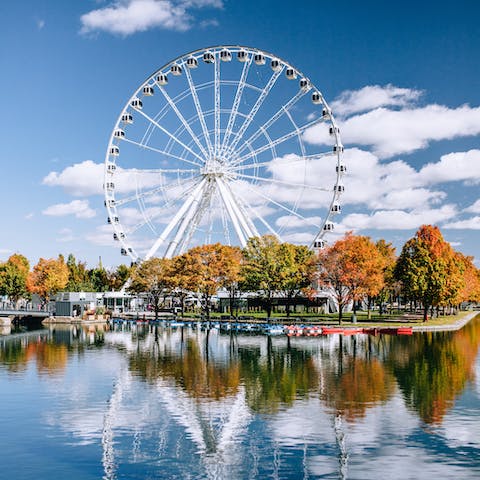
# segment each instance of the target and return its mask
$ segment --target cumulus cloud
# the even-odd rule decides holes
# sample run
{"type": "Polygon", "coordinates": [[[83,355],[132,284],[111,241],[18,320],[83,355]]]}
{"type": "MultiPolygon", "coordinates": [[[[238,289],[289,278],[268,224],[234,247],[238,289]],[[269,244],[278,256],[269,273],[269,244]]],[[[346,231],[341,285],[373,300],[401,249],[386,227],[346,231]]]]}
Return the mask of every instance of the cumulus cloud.
{"type": "Polygon", "coordinates": [[[443,228],[448,229],[463,229],[476,230],[480,230],[480,216],[475,216],[468,219],[451,222],[443,225],[443,228]]]}
{"type": "Polygon", "coordinates": [[[371,215],[360,213],[351,214],[346,216],[341,223],[348,230],[352,230],[356,231],[368,229],[384,229],[393,230],[416,229],[423,224],[434,224],[451,219],[457,214],[456,206],[448,204],[437,209],[433,209],[409,212],[402,210],[380,210],[375,212],[371,215]]]}
{"type": "MultiPolygon", "coordinates": [[[[345,117],[341,122],[342,139],[345,144],[371,146],[375,154],[382,158],[387,158],[403,153],[411,153],[417,150],[426,148],[433,141],[447,140],[480,134],[480,107],[472,107],[465,105],[455,108],[434,104],[419,106],[415,105],[421,95],[421,91],[395,87],[391,85],[383,86],[368,86],[356,91],[348,91],[341,94],[332,104],[340,115],[345,117]]],[[[324,145],[330,142],[324,125],[318,124],[306,130],[304,134],[305,140],[311,144],[324,145]]]]}
{"type": "Polygon", "coordinates": [[[419,173],[425,183],[439,183],[453,181],[457,181],[480,182],[480,150],[473,149],[466,152],[456,152],[441,156],[440,162],[433,163],[429,163],[422,168],[419,173]]]}
{"type": "Polygon", "coordinates": [[[94,217],[96,214],[95,210],[90,208],[88,200],[74,200],[69,203],[59,204],[52,205],[42,211],[42,214],[50,216],[64,216],[73,215],[77,218],[85,219],[94,217]]]}
{"type": "Polygon", "coordinates": [[[355,91],[349,90],[342,92],[338,98],[332,102],[333,113],[343,116],[366,111],[381,107],[392,106],[403,107],[408,106],[416,102],[420,97],[422,93],[420,90],[401,88],[389,84],[385,86],[374,85],[372,86],[367,86],[355,91]]]}
{"type": "MultiPolygon", "coordinates": [[[[104,165],[96,163],[90,160],[87,160],[68,167],[60,172],[52,171],[43,179],[42,184],[49,186],[58,186],[63,188],[68,193],[75,196],[80,196],[99,195],[103,194],[104,172],[104,165]]],[[[153,170],[143,171],[132,169],[123,169],[118,166],[112,179],[115,185],[115,191],[121,193],[127,193],[136,191],[137,189],[154,187],[162,184],[163,178],[161,175],[153,170]]]]}
{"type": "Polygon", "coordinates": [[[69,242],[74,240],[75,238],[71,229],[67,228],[62,228],[58,233],[57,241],[60,242],[69,242]]]}
{"type": "Polygon", "coordinates": [[[475,213],[480,213],[480,200],[479,198],[476,202],[465,209],[466,212],[475,213]]]}
{"type": "Polygon", "coordinates": [[[90,33],[96,31],[102,31],[125,36],[155,28],[160,28],[177,31],[185,31],[192,27],[193,19],[190,10],[208,7],[221,8],[224,3],[220,0],[118,0],[105,7],[93,10],[81,16],[81,33],[90,33]]]}

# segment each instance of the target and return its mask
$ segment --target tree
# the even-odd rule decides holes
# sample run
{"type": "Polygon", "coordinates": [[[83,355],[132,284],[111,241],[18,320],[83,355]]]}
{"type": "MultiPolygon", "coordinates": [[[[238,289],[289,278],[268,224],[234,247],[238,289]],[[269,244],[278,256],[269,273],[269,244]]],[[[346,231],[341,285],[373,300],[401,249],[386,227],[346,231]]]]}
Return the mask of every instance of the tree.
{"type": "Polygon", "coordinates": [[[270,318],[272,309],[272,301],[275,293],[280,290],[280,271],[281,267],[278,254],[280,243],[278,239],[272,235],[265,235],[261,237],[253,237],[249,239],[246,246],[243,251],[244,262],[241,269],[241,274],[243,279],[241,283],[241,289],[245,291],[254,291],[262,299],[268,318],[270,318]]]}
{"type": "Polygon", "coordinates": [[[89,277],[89,273],[86,266],[86,262],[76,261],[75,257],[71,252],[67,258],[66,264],[69,270],[69,279],[66,288],[69,291],[75,292],[84,291],[92,291],[93,287],[89,277]]]}
{"type": "Polygon", "coordinates": [[[278,254],[278,259],[282,268],[280,269],[279,274],[280,279],[279,289],[283,294],[286,299],[286,312],[288,318],[290,315],[290,307],[293,301],[298,295],[312,284],[317,268],[314,253],[305,246],[295,245],[288,243],[283,243],[279,245],[278,254]]]}
{"type": "Polygon", "coordinates": [[[463,302],[480,302],[480,272],[473,263],[474,258],[470,256],[466,256],[459,252],[455,252],[457,263],[460,267],[462,278],[457,297],[454,302],[455,304],[459,304],[463,302]]]}
{"type": "Polygon", "coordinates": [[[109,276],[107,271],[101,264],[99,266],[88,271],[89,279],[93,289],[93,291],[98,292],[102,292],[110,290],[110,285],[109,276]]]}
{"type": "Polygon", "coordinates": [[[339,314],[339,322],[341,325],[344,309],[352,299],[350,290],[345,284],[344,278],[343,257],[343,253],[337,241],[336,243],[321,250],[318,255],[318,281],[320,286],[330,290],[334,297],[338,306],[339,314]]]}
{"type": "Polygon", "coordinates": [[[34,267],[32,272],[30,272],[27,278],[27,288],[30,293],[35,293],[39,295],[45,304],[49,303],[50,298],[58,292],[66,287],[69,277],[69,270],[62,256],[59,256],[58,259],[46,259],[40,258],[38,263],[34,267]]]}
{"type": "Polygon", "coordinates": [[[217,243],[215,244],[198,246],[191,249],[184,254],[182,266],[183,270],[181,274],[184,278],[188,278],[189,287],[200,294],[202,302],[202,306],[208,319],[210,317],[211,303],[212,296],[216,294],[219,288],[229,286],[238,279],[240,257],[237,251],[234,247],[227,246],[217,243]]]}
{"type": "MultiPolygon", "coordinates": [[[[384,239],[381,239],[376,242],[376,247],[383,260],[383,286],[376,296],[379,306],[381,315],[383,311],[383,303],[389,299],[394,291],[398,288],[398,283],[394,276],[394,272],[396,261],[395,247],[393,247],[391,243],[387,243],[384,239]]],[[[368,312],[370,312],[371,295],[368,296],[369,306],[368,312]]]]}
{"type": "Polygon", "coordinates": [[[455,259],[454,253],[449,243],[445,241],[438,227],[427,225],[422,225],[416,235],[405,243],[395,268],[395,277],[402,283],[405,293],[412,298],[420,300],[423,306],[423,320],[427,321],[429,308],[454,300],[460,287],[458,280],[459,266],[455,259]]]}
{"type": "Polygon", "coordinates": [[[115,270],[107,273],[109,285],[109,290],[120,290],[125,284],[130,276],[132,269],[126,265],[122,264],[117,266],[115,270]]]}
{"type": "Polygon", "coordinates": [[[319,255],[319,278],[320,284],[332,289],[339,307],[339,322],[341,322],[343,309],[352,300],[355,314],[356,309],[356,303],[366,296],[375,297],[384,286],[384,271],[385,261],[383,256],[368,236],[356,236],[349,232],[332,246],[321,251],[319,255]]]}
{"type": "Polygon", "coordinates": [[[22,255],[18,254],[14,254],[4,263],[0,264],[0,295],[6,295],[14,303],[16,307],[20,298],[25,297],[28,293],[26,282],[30,266],[28,260],[22,255]]]}
{"type": "Polygon", "coordinates": [[[158,319],[158,314],[161,306],[161,302],[165,295],[165,291],[171,287],[169,272],[171,260],[167,259],[154,257],[144,261],[134,269],[131,275],[131,282],[127,290],[135,294],[143,293],[148,294],[150,301],[153,305],[155,313],[155,319],[158,319]]]}

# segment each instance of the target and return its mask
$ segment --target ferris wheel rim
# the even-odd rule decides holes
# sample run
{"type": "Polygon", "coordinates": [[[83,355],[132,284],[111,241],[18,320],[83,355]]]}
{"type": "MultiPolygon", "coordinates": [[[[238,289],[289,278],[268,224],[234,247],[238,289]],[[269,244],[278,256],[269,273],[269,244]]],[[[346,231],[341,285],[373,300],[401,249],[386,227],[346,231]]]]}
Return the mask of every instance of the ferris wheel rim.
{"type": "MultiPolygon", "coordinates": [[[[293,69],[297,75],[306,80],[310,87],[308,91],[312,89],[320,94],[322,103],[329,112],[328,120],[334,129],[335,145],[340,148],[332,154],[337,156],[337,173],[334,188],[335,193],[332,197],[327,213],[320,224],[314,226],[319,227],[318,232],[310,244],[312,248],[316,241],[322,238],[324,234],[325,227],[332,216],[332,209],[340,194],[339,186],[342,175],[340,168],[341,162],[341,151],[343,147],[340,139],[339,130],[327,102],[321,93],[305,75],[298,69],[282,58],[267,51],[253,47],[238,45],[216,45],[193,50],[183,54],[166,63],[161,67],[157,69],[144,80],[129,99],[120,113],[118,117],[108,143],[109,148],[114,144],[114,134],[121,122],[122,116],[130,109],[131,103],[134,99],[138,97],[143,88],[150,85],[155,76],[160,74],[173,66],[179,64],[185,68],[185,72],[189,71],[186,63],[187,59],[195,56],[199,57],[203,54],[210,52],[215,55],[215,64],[220,63],[220,52],[227,49],[233,53],[237,51],[244,51],[251,55],[260,54],[271,59],[278,60],[282,65],[282,71],[287,67],[293,69]]],[[[105,188],[105,201],[109,217],[109,219],[117,214],[117,209],[112,207],[108,201],[111,197],[105,188]]],[[[106,150],[104,176],[106,184],[108,176],[107,171],[107,166],[110,159],[109,149],[106,150]]],[[[124,234],[124,229],[118,227],[119,222],[113,222],[114,235],[124,234]]],[[[128,255],[135,261],[140,257],[133,248],[129,247],[128,255]]],[[[275,149],[272,140],[268,137],[268,144],[263,145],[267,149],[275,149]]],[[[199,147],[201,143],[197,136],[192,135],[192,139],[199,147]]],[[[302,141],[301,136],[297,135],[301,143],[302,153],[302,157],[306,158],[302,141]]],[[[202,111],[194,115],[200,122],[201,113],[206,114],[202,111]]],[[[238,136],[235,146],[243,139],[243,134],[238,136]]],[[[192,90],[191,86],[183,91],[188,98],[188,92],[192,90]]],[[[258,180],[263,181],[263,178],[255,174],[251,176],[258,180]]],[[[180,159],[183,162],[188,163],[187,159],[183,157],[185,150],[184,150],[180,159]]],[[[128,247],[123,236],[120,240],[123,246],[128,247]]],[[[246,148],[251,148],[245,142],[242,147],[242,151],[246,148]]],[[[189,146],[185,145],[187,151],[193,153],[189,146]]],[[[314,124],[319,123],[323,119],[317,119],[314,124]]],[[[310,186],[303,184],[303,188],[309,188],[310,186]]],[[[209,84],[215,83],[215,81],[205,82],[209,84]]],[[[210,138],[210,130],[208,134],[206,138],[210,138]]],[[[200,168],[200,164],[192,165],[200,168]]],[[[159,87],[161,92],[163,93],[163,88],[159,87]]],[[[255,154],[251,150],[249,155],[255,154]]],[[[214,116],[219,112],[214,111],[214,116]]],[[[210,115],[212,111],[206,112],[210,115]]],[[[143,149],[147,145],[142,145],[143,149]]],[[[301,214],[297,216],[301,219],[301,214]]],[[[244,87],[249,85],[245,83],[244,87]]],[[[202,161],[198,155],[193,155],[198,157],[202,161]]],[[[236,115],[240,114],[236,111],[236,115]]],[[[147,254],[147,258],[151,255],[147,254]]],[[[143,114],[140,109],[140,114],[143,114]]]]}

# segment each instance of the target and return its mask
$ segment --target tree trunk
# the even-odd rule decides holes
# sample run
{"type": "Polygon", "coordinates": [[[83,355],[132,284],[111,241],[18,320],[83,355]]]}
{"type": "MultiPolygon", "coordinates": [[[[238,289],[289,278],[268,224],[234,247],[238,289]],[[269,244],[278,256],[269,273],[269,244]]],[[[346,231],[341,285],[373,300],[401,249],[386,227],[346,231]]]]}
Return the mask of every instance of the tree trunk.
{"type": "Polygon", "coordinates": [[[367,298],[367,316],[368,320],[372,319],[371,318],[371,307],[372,297],[369,295],[367,298]]]}
{"type": "Polygon", "coordinates": [[[424,304],[423,313],[423,322],[426,322],[428,319],[428,314],[429,306],[428,304],[424,304]]]}
{"type": "Polygon", "coordinates": [[[288,319],[290,316],[290,312],[291,296],[289,292],[286,297],[286,315],[288,319]]]}

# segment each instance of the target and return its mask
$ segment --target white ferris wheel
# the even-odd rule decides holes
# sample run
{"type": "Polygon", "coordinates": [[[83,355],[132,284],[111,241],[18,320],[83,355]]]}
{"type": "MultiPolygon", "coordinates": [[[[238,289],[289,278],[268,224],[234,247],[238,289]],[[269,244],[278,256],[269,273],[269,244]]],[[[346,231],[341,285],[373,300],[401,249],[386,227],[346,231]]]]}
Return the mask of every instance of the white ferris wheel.
{"type": "Polygon", "coordinates": [[[216,46],[187,53],[166,64],[147,78],[133,94],[122,110],[111,135],[105,161],[104,192],[109,224],[113,227],[113,238],[121,244],[121,253],[135,261],[156,256],[172,257],[185,251],[193,245],[216,242],[244,246],[249,238],[269,233],[282,240],[305,244],[316,249],[324,245],[323,235],[333,229],[332,216],[340,212],[339,196],[344,189],[341,178],[345,170],[341,155],[343,150],[338,127],[322,94],[307,77],[289,63],[274,55],[257,49],[239,46],[216,46]]]}

